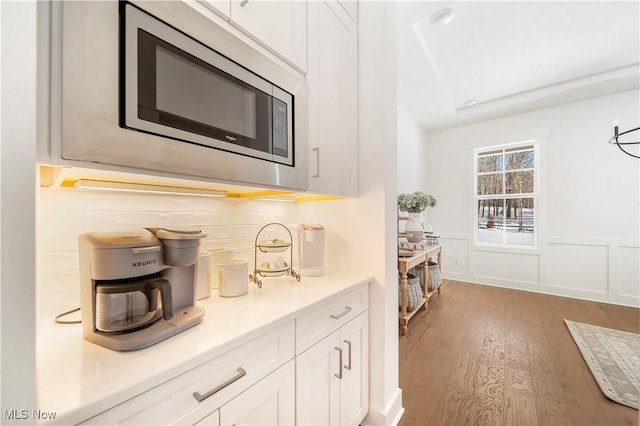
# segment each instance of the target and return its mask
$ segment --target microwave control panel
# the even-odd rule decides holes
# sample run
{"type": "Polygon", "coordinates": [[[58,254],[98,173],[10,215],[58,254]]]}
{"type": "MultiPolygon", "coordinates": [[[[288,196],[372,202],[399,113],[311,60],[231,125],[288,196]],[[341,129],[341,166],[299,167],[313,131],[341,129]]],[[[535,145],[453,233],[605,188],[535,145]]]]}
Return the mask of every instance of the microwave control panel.
{"type": "Polygon", "coordinates": [[[273,153],[278,156],[287,157],[288,153],[288,144],[287,135],[288,131],[287,122],[287,104],[274,97],[273,99],[272,115],[273,123],[273,153]]]}

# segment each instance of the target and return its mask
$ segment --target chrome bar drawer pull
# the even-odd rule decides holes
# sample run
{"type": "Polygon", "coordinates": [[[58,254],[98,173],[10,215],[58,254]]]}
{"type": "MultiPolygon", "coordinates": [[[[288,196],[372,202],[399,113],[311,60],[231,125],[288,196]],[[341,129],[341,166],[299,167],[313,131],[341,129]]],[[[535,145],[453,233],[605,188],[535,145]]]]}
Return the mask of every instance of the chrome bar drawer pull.
{"type": "Polygon", "coordinates": [[[342,367],[343,369],[342,363],[343,365],[342,353],[342,349],[338,347],[334,347],[334,349],[338,351],[340,356],[339,369],[339,373],[333,375],[339,379],[342,379],[343,374],[342,367]]]}
{"type": "Polygon", "coordinates": [[[236,370],[238,374],[203,395],[196,391],[192,394],[199,403],[205,400],[238,380],[246,375],[246,370],[240,367],[236,370]]]}
{"type": "Polygon", "coordinates": [[[242,0],[242,2],[240,4],[241,7],[243,7],[250,1],[248,0],[242,0]]]}
{"type": "Polygon", "coordinates": [[[352,311],[352,308],[348,306],[346,306],[344,310],[344,311],[337,315],[331,314],[330,317],[334,319],[338,319],[352,311]]]}
{"type": "Polygon", "coordinates": [[[350,370],[351,370],[352,366],[352,359],[351,361],[352,355],[351,342],[346,340],[343,341],[348,345],[348,366],[344,366],[345,369],[350,370]]]}

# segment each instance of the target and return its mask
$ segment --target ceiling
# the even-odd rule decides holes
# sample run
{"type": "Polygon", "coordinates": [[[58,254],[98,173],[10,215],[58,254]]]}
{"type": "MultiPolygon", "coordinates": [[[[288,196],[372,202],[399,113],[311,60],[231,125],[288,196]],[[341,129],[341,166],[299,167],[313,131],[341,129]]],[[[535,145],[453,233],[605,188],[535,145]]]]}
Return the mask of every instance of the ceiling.
{"type": "Polygon", "coordinates": [[[447,1],[402,1],[397,3],[398,81],[398,102],[428,132],[550,106],[640,88],[640,3],[635,1],[608,1],[447,1]],[[453,19],[445,25],[434,25],[431,18],[444,8],[453,11],[453,19]]]}

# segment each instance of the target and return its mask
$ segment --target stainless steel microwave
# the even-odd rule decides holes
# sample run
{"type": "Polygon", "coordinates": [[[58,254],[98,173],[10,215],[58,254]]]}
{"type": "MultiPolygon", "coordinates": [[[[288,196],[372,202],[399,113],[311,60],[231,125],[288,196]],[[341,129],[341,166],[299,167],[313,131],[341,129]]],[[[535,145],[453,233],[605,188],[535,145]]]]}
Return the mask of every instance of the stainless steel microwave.
{"type": "Polygon", "coordinates": [[[305,90],[304,80],[273,64],[271,60],[183,2],[106,2],[78,1],[56,3],[52,27],[59,30],[59,53],[52,56],[61,58],[59,66],[60,95],[57,107],[60,112],[60,155],[63,163],[91,163],[102,167],[115,166],[184,177],[301,190],[307,190],[307,166],[305,90]],[[252,65],[253,69],[243,66],[243,61],[252,65]]]}

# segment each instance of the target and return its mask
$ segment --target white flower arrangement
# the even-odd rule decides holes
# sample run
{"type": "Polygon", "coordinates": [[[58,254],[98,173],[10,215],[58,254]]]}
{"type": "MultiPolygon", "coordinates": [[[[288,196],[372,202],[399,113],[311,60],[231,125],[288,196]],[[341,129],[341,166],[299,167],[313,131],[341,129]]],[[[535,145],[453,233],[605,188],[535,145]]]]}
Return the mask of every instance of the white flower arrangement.
{"type": "Polygon", "coordinates": [[[420,191],[417,191],[411,194],[399,194],[397,201],[399,210],[404,212],[415,213],[419,213],[423,211],[428,207],[436,207],[437,201],[435,197],[431,195],[426,194],[420,191]]]}

